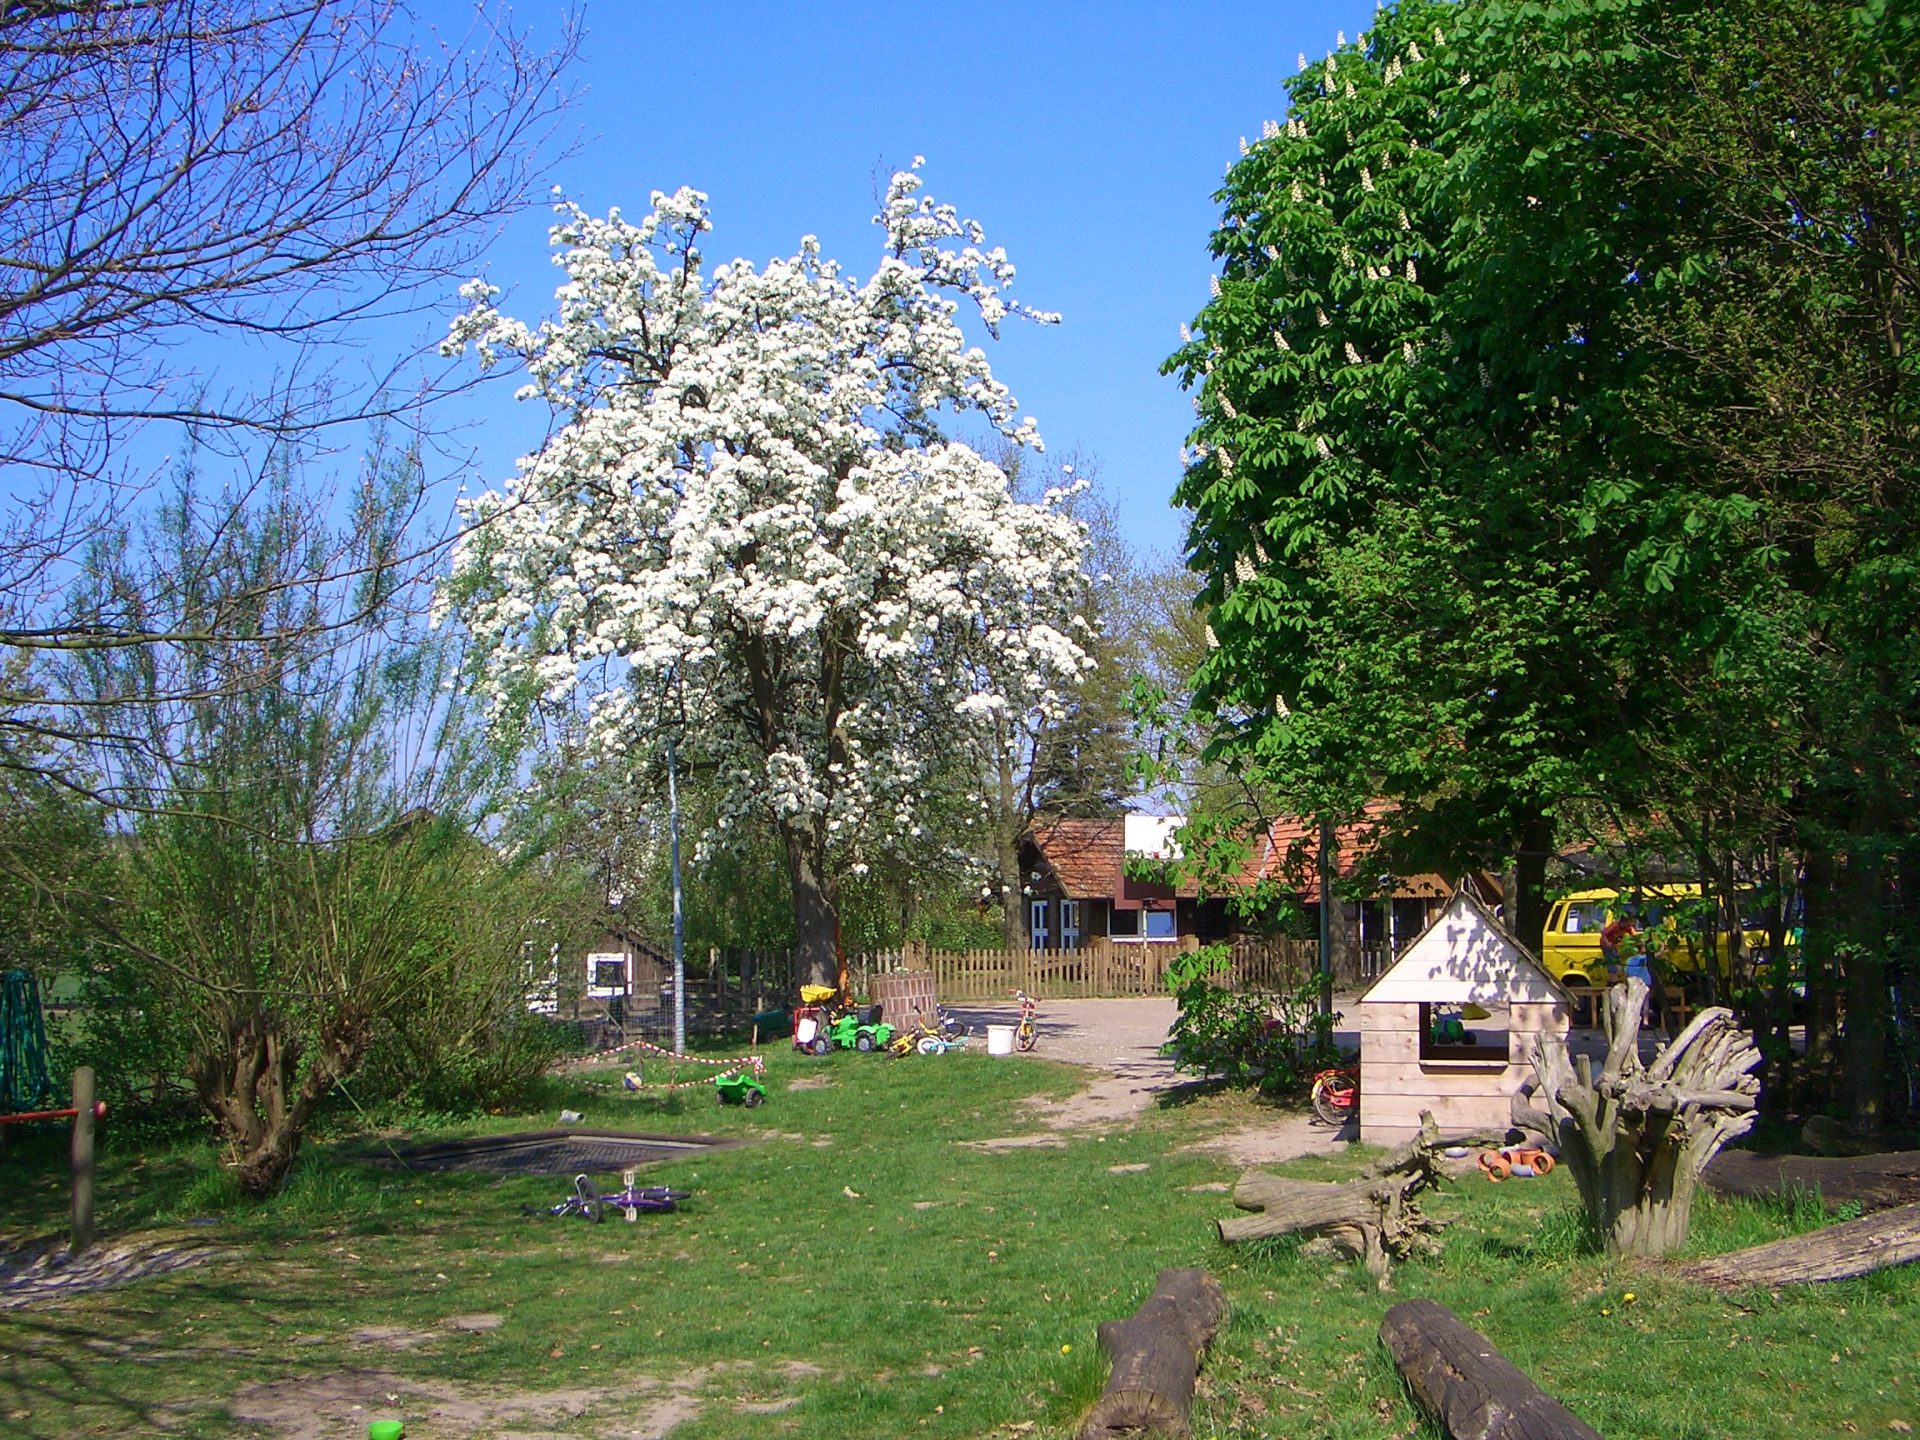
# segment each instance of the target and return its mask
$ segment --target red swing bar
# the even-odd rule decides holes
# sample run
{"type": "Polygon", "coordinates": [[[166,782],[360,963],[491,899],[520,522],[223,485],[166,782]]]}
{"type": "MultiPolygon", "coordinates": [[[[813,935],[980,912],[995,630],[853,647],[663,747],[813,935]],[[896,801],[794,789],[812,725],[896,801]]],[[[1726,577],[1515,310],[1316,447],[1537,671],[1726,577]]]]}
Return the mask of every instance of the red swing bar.
{"type": "MultiPolygon", "coordinates": [[[[0,1115],[0,1124],[49,1119],[73,1119],[80,1113],[75,1106],[60,1109],[0,1115]]],[[[95,1119],[105,1118],[108,1108],[105,1101],[96,1101],[91,1108],[95,1119]]]]}

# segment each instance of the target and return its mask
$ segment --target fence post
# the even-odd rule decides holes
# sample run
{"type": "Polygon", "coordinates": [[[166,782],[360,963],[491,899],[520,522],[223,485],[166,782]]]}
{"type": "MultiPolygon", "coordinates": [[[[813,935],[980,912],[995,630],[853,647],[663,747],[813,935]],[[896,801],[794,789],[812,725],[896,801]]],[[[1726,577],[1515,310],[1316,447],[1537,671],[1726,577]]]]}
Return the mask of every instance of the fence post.
{"type": "Polygon", "coordinates": [[[91,1067],[82,1066],[75,1069],[72,1079],[72,1103],[74,1111],[70,1158],[72,1243],[70,1252],[77,1256],[90,1247],[94,1237],[95,1111],[95,1075],[91,1067]]]}

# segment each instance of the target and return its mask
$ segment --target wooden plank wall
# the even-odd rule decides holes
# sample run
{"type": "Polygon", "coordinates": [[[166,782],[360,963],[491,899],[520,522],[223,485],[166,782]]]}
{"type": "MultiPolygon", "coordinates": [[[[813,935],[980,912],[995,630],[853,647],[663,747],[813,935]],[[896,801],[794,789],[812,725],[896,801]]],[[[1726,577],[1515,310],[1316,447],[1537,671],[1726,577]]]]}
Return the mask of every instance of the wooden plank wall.
{"type": "Polygon", "coordinates": [[[1413,1003],[1361,1005],[1361,1139],[1368,1144],[1395,1144],[1419,1133],[1421,1111],[1431,1110],[1443,1132],[1503,1128],[1509,1123],[1511,1096],[1532,1072],[1530,1058],[1541,1033],[1555,1031],[1565,1037],[1569,1018],[1562,1004],[1516,1004],[1473,1029],[1498,1030],[1505,1019],[1505,1049],[1492,1051],[1503,1063],[1421,1060],[1419,1007],[1413,1003]]]}

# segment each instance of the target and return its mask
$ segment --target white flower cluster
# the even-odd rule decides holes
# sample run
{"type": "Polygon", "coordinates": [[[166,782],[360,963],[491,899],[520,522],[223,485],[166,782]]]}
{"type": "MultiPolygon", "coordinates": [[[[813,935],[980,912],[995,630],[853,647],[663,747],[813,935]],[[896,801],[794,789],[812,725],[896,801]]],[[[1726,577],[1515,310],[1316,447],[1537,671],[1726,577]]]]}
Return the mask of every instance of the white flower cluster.
{"type": "Polygon", "coordinates": [[[807,236],[789,258],[706,266],[694,240],[712,226],[703,194],[659,195],[638,224],[565,206],[551,234],[563,273],[555,317],[533,328],[496,311],[492,287],[470,284],[447,348],[473,345],[484,367],[516,359],[560,423],[502,487],[461,503],[467,525],[448,588],[474,638],[474,684],[498,712],[536,692],[550,703],[585,703],[590,740],[605,756],[654,747],[671,727],[687,760],[722,778],[720,818],[701,846],[707,853],[755,810],[856,864],[873,846],[912,840],[932,773],[1001,711],[1047,712],[1092,666],[1082,646],[1085,531],[1063,511],[1071,486],[1034,505],[1016,501],[1000,468],[926,423],[933,414],[975,413],[1005,437],[1038,450],[1038,434],[958,323],[965,302],[991,332],[1007,315],[1053,320],[1005,298],[1015,270],[972,221],[921,196],[917,172],[894,175],[880,217],[885,251],[870,278],[851,279],[807,236]]]}

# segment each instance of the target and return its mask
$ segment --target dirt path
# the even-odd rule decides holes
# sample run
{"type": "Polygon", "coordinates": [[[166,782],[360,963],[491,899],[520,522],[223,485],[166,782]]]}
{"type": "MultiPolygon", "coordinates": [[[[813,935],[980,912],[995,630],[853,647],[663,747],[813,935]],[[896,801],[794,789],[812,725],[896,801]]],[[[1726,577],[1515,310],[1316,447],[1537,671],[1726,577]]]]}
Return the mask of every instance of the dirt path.
{"type": "MultiPolygon", "coordinates": [[[[1042,1059],[1075,1064],[1096,1072],[1087,1089],[1064,1101],[1045,1103],[1037,1117],[1042,1130],[984,1142],[986,1148],[1020,1148],[1060,1144],[1060,1132],[1117,1130],[1148,1110],[1161,1094],[1193,1079],[1180,1074],[1160,1050],[1178,1013],[1171,997],[1063,1000],[1044,1003],[1038,1017],[1038,1043],[1031,1057],[1015,1054],[1010,1060],[1042,1059]]],[[[1340,1133],[1314,1122],[1310,1113],[1277,1112],[1272,1122],[1198,1140],[1192,1148],[1219,1153],[1233,1163],[1249,1166],[1332,1151],[1355,1137],[1352,1126],[1340,1133]]],[[[956,1005],[953,1014],[981,1035],[988,1024],[1013,1024],[1018,1008],[1010,1005],[956,1005]]],[[[1357,1030],[1336,1032],[1336,1041],[1344,1047],[1358,1046],[1357,1030]]]]}

